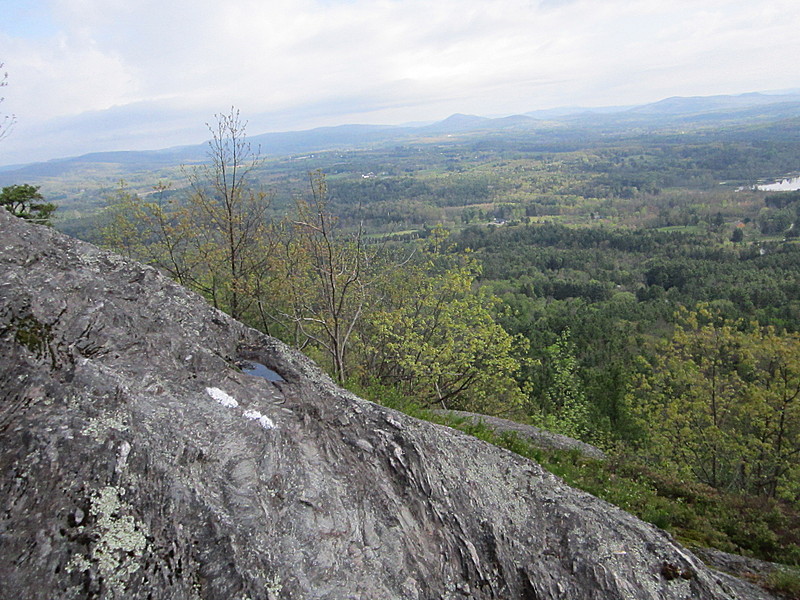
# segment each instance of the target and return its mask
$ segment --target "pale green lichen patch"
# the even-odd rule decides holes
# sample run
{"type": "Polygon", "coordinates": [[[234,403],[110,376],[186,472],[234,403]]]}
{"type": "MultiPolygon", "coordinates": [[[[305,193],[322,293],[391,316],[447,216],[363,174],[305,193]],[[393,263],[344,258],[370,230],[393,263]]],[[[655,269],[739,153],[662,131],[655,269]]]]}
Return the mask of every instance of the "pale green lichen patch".
{"type": "MultiPolygon", "coordinates": [[[[147,527],[130,515],[131,507],[121,499],[126,490],[113,486],[107,486],[93,494],[90,512],[95,518],[95,543],[91,549],[90,555],[91,563],[95,565],[111,593],[111,597],[122,595],[130,576],[139,570],[142,557],[147,548],[147,527]]],[[[84,564],[74,556],[70,563],[78,571],[84,564]]]]}
{"type": "Polygon", "coordinates": [[[274,574],[266,581],[265,591],[266,591],[268,600],[276,600],[279,596],[281,592],[283,587],[279,575],[274,574]]]}
{"type": "Polygon", "coordinates": [[[91,418],[87,426],[82,429],[83,434],[94,439],[98,442],[104,442],[110,430],[114,430],[119,432],[123,432],[127,431],[129,427],[127,423],[119,413],[91,418]]]}
{"type": "Polygon", "coordinates": [[[80,573],[85,571],[91,568],[91,562],[83,556],[79,554],[74,554],[66,566],[66,571],[69,573],[77,572],[80,573]]]}

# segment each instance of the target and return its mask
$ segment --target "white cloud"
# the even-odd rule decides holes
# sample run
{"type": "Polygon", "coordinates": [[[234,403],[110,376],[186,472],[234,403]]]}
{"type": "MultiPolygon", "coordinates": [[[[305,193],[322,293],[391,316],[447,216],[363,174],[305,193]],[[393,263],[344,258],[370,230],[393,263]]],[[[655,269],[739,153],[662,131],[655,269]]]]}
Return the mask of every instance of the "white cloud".
{"type": "MultiPolygon", "coordinates": [[[[674,95],[701,95],[799,87],[800,77],[792,62],[800,53],[800,5],[794,0],[737,1],[731,0],[566,0],[227,0],[137,0],[39,0],[31,3],[37,19],[47,25],[33,33],[27,25],[15,31],[12,23],[0,23],[0,47],[10,76],[3,111],[16,113],[20,124],[147,102],[210,116],[234,104],[248,115],[296,113],[294,118],[273,121],[271,130],[327,122],[423,120],[444,117],[453,112],[510,113],[562,105],[640,103],[674,95]],[[301,107],[317,107],[315,115],[303,115],[301,107]]],[[[8,0],[24,17],[25,0],[8,0]]]]}
{"type": "Polygon", "coordinates": [[[22,119],[39,120],[61,115],[79,114],[88,110],[99,110],[134,99],[136,85],[119,57],[112,52],[103,51],[89,41],[79,40],[59,34],[44,46],[25,40],[0,37],[0,44],[4,49],[3,61],[9,73],[9,85],[6,96],[10,108],[22,119]]]}

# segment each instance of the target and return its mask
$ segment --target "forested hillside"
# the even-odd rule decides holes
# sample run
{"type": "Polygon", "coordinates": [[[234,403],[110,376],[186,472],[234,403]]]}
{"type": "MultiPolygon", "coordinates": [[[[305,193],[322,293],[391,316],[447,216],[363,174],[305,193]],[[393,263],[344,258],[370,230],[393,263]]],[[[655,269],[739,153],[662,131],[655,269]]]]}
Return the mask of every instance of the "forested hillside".
{"type": "Polygon", "coordinates": [[[746,115],[647,117],[633,111],[625,117],[548,121],[520,120],[487,129],[484,121],[450,133],[434,128],[391,142],[264,159],[248,141],[237,112],[219,121],[206,163],[147,174],[86,201],[63,192],[61,228],[155,265],[230,314],[307,352],[344,385],[374,400],[430,417],[429,408],[458,409],[509,417],[602,446],[614,459],[599,465],[541,453],[510,439],[493,440],[539,460],[574,482],[693,542],[793,564],[800,562],[800,250],[797,241],[800,193],[760,190],[757,184],[797,175],[800,168],[800,117],[784,106],[784,112],[750,108],[746,115]]]}

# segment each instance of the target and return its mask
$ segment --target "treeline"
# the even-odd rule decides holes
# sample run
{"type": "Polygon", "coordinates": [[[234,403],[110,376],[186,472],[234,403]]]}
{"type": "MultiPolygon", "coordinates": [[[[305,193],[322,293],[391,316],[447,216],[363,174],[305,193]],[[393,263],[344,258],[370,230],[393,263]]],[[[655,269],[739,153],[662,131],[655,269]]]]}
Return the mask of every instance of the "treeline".
{"type": "MultiPolygon", "coordinates": [[[[430,207],[455,208],[444,215],[454,224],[553,215],[593,214],[619,217],[656,206],[656,215],[648,216],[648,226],[693,225],[711,220],[702,199],[685,205],[686,199],[665,193],[677,188],[706,192],[719,190],[723,181],[732,187],[722,188],[733,194],[736,185],[746,186],[768,175],[793,172],[800,163],[800,140],[777,129],[749,130],[745,137],[734,127],[720,126],[713,129],[676,134],[670,131],[642,134],[620,131],[601,135],[587,130],[581,144],[553,147],[554,131],[477,137],[460,136],[447,143],[435,142],[388,150],[382,149],[350,153],[346,160],[324,165],[326,172],[337,175],[330,182],[334,204],[341,207],[359,205],[366,209],[369,226],[380,227],[389,222],[420,226],[419,214],[404,213],[403,206],[415,209],[417,202],[430,207]]],[[[769,228],[777,233],[782,220],[769,228]]]]}
{"type": "Polygon", "coordinates": [[[603,444],[617,440],[661,468],[669,468],[721,489],[800,500],[800,472],[796,467],[800,453],[800,275],[800,246],[791,243],[747,245],[720,242],[719,236],[642,230],[578,228],[544,224],[501,228],[470,227],[454,237],[459,250],[472,249],[483,266],[481,282],[490,285],[506,306],[500,321],[508,332],[529,340],[529,353],[522,372],[530,417],[557,430],[603,444]]]}
{"type": "Polygon", "coordinates": [[[435,177],[417,178],[409,176],[401,177],[383,177],[372,175],[362,176],[361,180],[331,180],[330,185],[331,198],[339,205],[351,207],[360,205],[368,208],[377,203],[391,205],[410,199],[435,206],[463,206],[488,202],[492,199],[493,178],[484,174],[471,174],[467,175],[444,175],[435,177]]]}
{"type": "Polygon", "coordinates": [[[543,224],[506,228],[469,227],[455,238],[458,247],[477,250],[483,267],[483,278],[488,281],[507,281],[506,286],[530,298],[581,299],[591,302],[606,300],[622,292],[633,293],[639,301],[658,301],[670,303],[674,310],[679,305],[691,306],[698,302],[713,302],[730,318],[758,319],[760,323],[794,331],[800,330],[800,245],[779,243],[743,244],[720,243],[719,235],[602,228],[575,228],[552,224],[543,224]]]}
{"type": "Polygon", "coordinates": [[[758,222],[761,233],[765,235],[775,235],[787,238],[797,238],[800,234],[800,191],[767,195],[765,199],[765,206],[758,215],[758,222]]]}

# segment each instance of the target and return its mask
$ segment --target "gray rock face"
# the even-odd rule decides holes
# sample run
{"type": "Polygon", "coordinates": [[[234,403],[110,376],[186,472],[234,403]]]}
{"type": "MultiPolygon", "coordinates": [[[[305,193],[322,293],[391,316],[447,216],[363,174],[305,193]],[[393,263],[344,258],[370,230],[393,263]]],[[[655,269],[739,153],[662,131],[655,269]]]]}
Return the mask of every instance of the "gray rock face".
{"type": "Polygon", "coordinates": [[[359,399],[337,387],[310,361],[271,338],[241,325],[147,267],[0,213],[0,598],[263,599],[652,599],[752,599],[768,597],[754,588],[711,571],[663,532],[593,497],[573,489],[532,462],[443,427],[418,421],[359,399]],[[242,373],[236,361],[254,360],[277,372],[286,381],[274,382],[242,373]]]}
{"type": "Polygon", "coordinates": [[[745,577],[750,580],[765,581],[776,571],[787,568],[784,565],[728,553],[716,549],[698,547],[691,550],[706,563],[721,571],[741,577],[745,577]]]}
{"type": "Polygon", "coordinates": [[[540,448],[568,451],[576,451],[584,456],[598,460],[606,460],[606,455],[602,450],[592,445],[570,437],[544,430],[540,428],[515,422],[507,419],[463,411],[437,409],[436,413],[467,419],[476,424],[482,423],[498,434],[507,433],[512,433],[540,448]]]}

